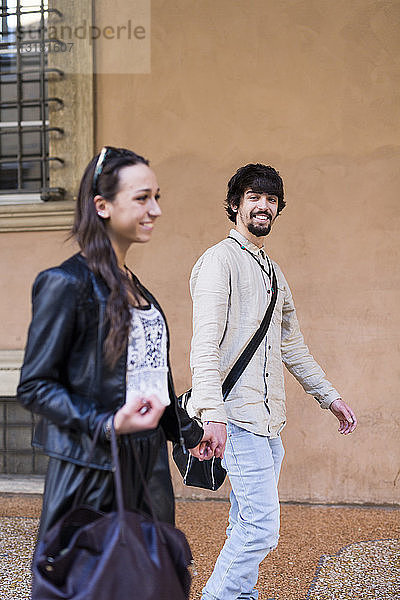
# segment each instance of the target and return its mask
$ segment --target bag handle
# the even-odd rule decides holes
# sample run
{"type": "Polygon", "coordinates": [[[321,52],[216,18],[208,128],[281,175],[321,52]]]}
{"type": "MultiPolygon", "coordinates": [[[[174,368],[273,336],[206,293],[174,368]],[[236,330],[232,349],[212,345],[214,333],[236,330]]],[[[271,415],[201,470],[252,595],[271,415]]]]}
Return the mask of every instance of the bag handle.
{"type": "MultiPolygon", "coordinates": [[[[113,466],[113,470],[117,507],[118,514],[121,527],[122,536],[124,531],[125,518],[122,481],[119,457],[116,432],[115,434],[114,424],[112,422],[111,429],[111,446],[113,466]]],[[[130,445],[132,450],[136,465],[144,492],[152,518],[158,530],[159,528],[159,521],[154,510],[154,509],[150,494],[139,459],[137,450],[132,442],[130,445]]]]}
{"type": "MultiPolygon", "coordinates": [[[[116,499],[117,511],[120,524],[120,528],[123,536],[125,522],[123,492],[121,471],[116,433],[112,421],[111,430],[111,452],[113,469],[112,467],[116,499]]],[[[153,521],[158,528],[159,521],[155,513],[151,497],[138,456],[137,450],[133,443],[131,446],[136,465],[153,521]]],[[[86,478],[91,468],[90,466],[85,466],[83,478],[76,492],[72,505],[72,509],[76,509],[81,500],[86,478]]],[[[105,422],[112,413],[104,417],[98,424],[91,445],[88,458],[88,463],[90,463],[93,456],[100,433],[105,422]]]]}
{"type": "Polygon", "coordinates": [[[125,529],[124,506],[122,487],[122,481],[119,457],[116,436],[113,420],[112,419],[111,428],[111,445],[113,468],[114,484],[117,503],[117,509],[120,525],[120,532],[123,537],[125,529]]]}

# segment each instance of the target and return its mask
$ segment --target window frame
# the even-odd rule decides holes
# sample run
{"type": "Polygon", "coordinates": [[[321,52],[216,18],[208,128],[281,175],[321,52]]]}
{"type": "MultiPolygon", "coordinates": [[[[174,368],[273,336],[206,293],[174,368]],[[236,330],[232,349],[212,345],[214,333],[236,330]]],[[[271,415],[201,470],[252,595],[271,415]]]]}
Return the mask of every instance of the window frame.
{"type": "MultiPolygon", "coordinates": [[[[67,230],[71,227],[76,196],[83,165],[87,164],[94,152],[94,103],[93,46],[88,39],[80,42],[79,53],[50,53],[48,68],[65,71],[63,78],[50,78],[48,85],[48,96],[62,98],[64,105],[62,109],[49,112],[49,128],[63,128],[65,136],[50,138],[49,155],[59,156],[64,160],[63,168],[50,168],[50,188],[64,187],[65,191],[64,199],[44,201],[40,200],[29,203],[23,203],[13,200],[13,194],[0,194],[0,233],[9,232],[63,230],[67,230]]],[[[63,20],[71,26],[79,26],[84,18],[89,23],[93,23],[93,9],[92,0],[49,0],[48,7],[59,11],[63,16],[63,20]]]]}

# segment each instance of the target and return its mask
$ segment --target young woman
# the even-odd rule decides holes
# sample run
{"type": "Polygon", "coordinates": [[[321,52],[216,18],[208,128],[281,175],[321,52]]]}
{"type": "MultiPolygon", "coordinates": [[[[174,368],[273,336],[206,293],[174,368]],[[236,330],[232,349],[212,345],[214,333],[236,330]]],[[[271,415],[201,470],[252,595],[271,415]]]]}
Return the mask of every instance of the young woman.
{"type": "Polygon", "coordinates": [[[115,508],[110,442],[112,421],[118,437],[126,508],[147,510],[135,465],[133,445],[138,452],[159,518],[170,522],[174,521],[174,504],[165,439],[186,444],[187,449],[197,447],[203,436],[203,430],[177,405],[170,368],[168,330],[164,314],[156,300],[124,263],[130,244],[149,242],[156,221],[161,214],[157,180],[146,159],[128,150],[105,147],[86,167],[79,190],[73,232],[81,250],[59,266],[40,273],[33,286],[33,312],[18,392],[19,401],[28,409],[42,417],[36,428],[33,443],[50,457],[45,486],[39,538],[69,509],[89,463],[89,451],[95,431],[101,422],[102,431],[90,463],[91,470],[84,487],[83,503],[106,512],[115,508]]]}

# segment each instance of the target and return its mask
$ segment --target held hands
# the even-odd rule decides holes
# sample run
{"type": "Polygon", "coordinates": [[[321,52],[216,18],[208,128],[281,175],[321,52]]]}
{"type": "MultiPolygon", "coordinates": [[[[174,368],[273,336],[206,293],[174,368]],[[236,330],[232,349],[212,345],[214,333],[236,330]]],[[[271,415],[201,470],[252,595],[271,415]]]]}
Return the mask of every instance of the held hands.
{"type": "Polygon", "coordinates": [[[126,434],[156,428],[165,408],[156,395],[152,395],[148,397],[128,397],[126,403],[115,413],[114,420],[114,426],[116,434],[126,434]]]}
{"type": "Polygon", "coordinates": [[[338,398],[332,402],[329,408],[339,421],[339,427],[338,431],[342,434],[346,435],[353,432],[357,425],[357,419],[354,413],[350,407],[340,398],[338,398]]]}
{"type": "Polygon", "coordinates": [[[211,459],[213,456],[222,458],[224,453],[227,436],[226,429],[226,425],[222,423],[210,421],[203,423],[204,433],[203,438],[199,445],[194,448],[190,449],[190,453],[201,461],[211,459]]]}

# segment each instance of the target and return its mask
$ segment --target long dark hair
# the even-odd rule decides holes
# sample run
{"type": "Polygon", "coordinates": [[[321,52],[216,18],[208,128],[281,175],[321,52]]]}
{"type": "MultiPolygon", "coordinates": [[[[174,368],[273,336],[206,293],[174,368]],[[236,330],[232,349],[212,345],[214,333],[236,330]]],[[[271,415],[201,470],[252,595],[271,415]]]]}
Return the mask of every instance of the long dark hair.
{"type": "Polygon", "coordinates": [[[109,156],[104,162],[100,173],[96,174],[96,181],[94,186],[94,176],[100,155],[96,155],[90,162],[86,168],[81,181],[76,205],[74,221],[70,237],[75,237],[87,261],[89,267],[96,276],[102,277],[110,290],[106,311],[108,331],[104,344],[105,362],[109,368],[114,368],[118,359],[125,350],[128,337],[130,321],[130,294],[138,303],[140,294],[136,283],[124,272],[119,268],[116,255],[106,231],[105,222],[97,213],[93,197],[97,194],[112,202],[119,188],[119,172],[124,167],[141,163],[149,165],[147,160],[131,151],[123,149],[113,149],[109,156]]]}

